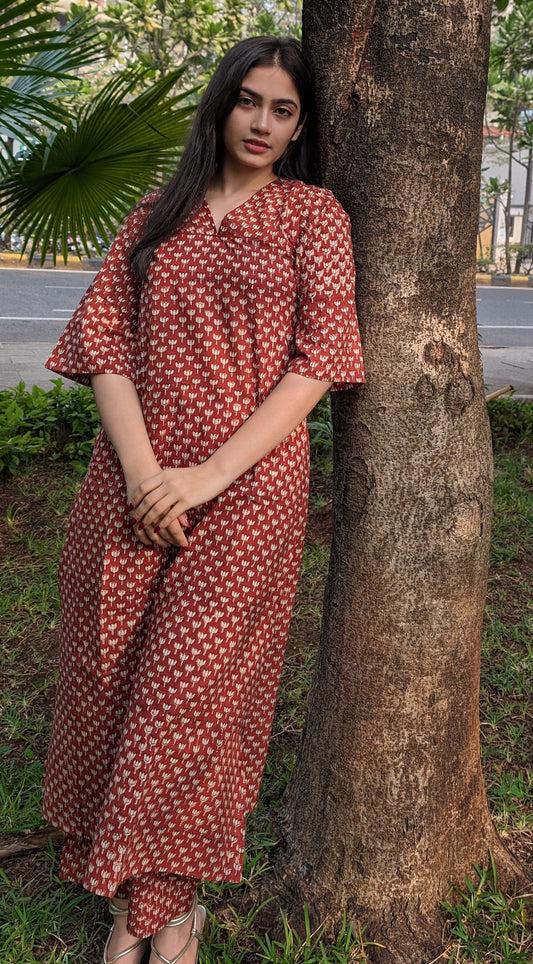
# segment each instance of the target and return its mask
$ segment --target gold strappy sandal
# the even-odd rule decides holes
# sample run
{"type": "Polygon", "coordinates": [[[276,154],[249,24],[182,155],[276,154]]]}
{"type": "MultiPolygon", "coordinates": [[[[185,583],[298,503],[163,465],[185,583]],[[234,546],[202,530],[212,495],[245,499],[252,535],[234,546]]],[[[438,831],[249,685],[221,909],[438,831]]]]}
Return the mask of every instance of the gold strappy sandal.
{"type": "MultiPolygon", "coordinates": [[[[183,957],[195,939],[199,944],[205,939],[206,933],[206,919],[207,913],[205,907],[197,904],[197,896],[195,896],[191,909],[186,913],[171,920],[164,926],[169,927],[179,926],[184,923],[192,917],[193,917],[190,935],[184,947],[175,957],[170,960],[163,955],[157,948],[155,944],[155,935],[151,940],[151,950],[163,964],[177,964],[183,957]],[[200,927],[197,926],[201,923],[200,927]]],[[[196,964],[197,964],[199,955],[199,948],[196,955],[196,964]]]]}
{"type": "MultiPolygon", "coordinates": [[[[110,958],[107,957],[108,948],[111,940],[114,928],[114,924],[113,924],[105,945],[103,959],[103,964],[113,964],[144,943],[145,939],[143,938],[139,939],[128,948],[114,955],[110,958]]],[[[119,907],[114,903],[112,897],[109,900],[109,911],[113,917],[128,915],[128,909],[119,907]]]]}

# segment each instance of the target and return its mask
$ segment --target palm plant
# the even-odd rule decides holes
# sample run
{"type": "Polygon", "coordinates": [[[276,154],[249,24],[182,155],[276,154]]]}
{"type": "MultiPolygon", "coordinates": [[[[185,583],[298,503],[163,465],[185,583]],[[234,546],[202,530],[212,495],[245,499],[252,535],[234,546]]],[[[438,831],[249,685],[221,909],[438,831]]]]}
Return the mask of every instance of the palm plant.
{"type": "Polygon", "coordinates": [[[142,74],[137,70],[127,70],[113,77],[90,102],[78,107],[69,96],[73,89],[72,71],[93,61],[101,55],[92,20],[82,17],[60,30],[48,28],[49,14],[38,12],[25,19],[26,14],[36,9],[33,0],[0,0],[0,77],[10,80],[0,87],[0,125],[7,136],[0,157],[0,198],[5,223],[23,236],[22,248],[32,259],[41,244],[41,264],[50,246],[55,260],[58,248],[67,260],[69,235],[73,237],[79,256],[106,241],[139,195],[160,183],[164,168],[173,163],[186,135],[193,106],[184,103],[185,93],[172,93],[183,71],[175,70],[137,96],[142,74]],[[16,155],[13,149],[14,137],[24,144],[24,150],[16,155]]]}
{"type": "Polygon", "coordinates": [[[73,90],[72,72],[95,62],[102,54],[93,22],[89,17],[79,16],[62,30],[50,28],[50,11],[40,10],[33,0],[0,0],[0,128],[4,137],[15,138],[23,142],[32,143],[40,136],[40,128],[49,129],[65,119],[66,111],[59,98],[73,90]]]}

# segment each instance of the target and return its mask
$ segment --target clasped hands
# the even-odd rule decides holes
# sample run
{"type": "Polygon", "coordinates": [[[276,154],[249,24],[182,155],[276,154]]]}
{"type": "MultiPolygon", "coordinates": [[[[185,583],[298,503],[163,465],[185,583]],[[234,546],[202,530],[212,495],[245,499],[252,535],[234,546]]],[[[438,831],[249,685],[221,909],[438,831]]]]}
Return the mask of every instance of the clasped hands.
{"type": "Polygon", "coordinates": [[[211,500],[222,490],[206,462],[189,468],[172,468],[160,470],[155,474],[140,481],[135,479],[127,480],[128,506],[133,523],[134,532],[144,545],[155,545],[165,549],[174,546],[188,548],[188,542],[186,531],[189,527],[187,510],[211,500]]]}

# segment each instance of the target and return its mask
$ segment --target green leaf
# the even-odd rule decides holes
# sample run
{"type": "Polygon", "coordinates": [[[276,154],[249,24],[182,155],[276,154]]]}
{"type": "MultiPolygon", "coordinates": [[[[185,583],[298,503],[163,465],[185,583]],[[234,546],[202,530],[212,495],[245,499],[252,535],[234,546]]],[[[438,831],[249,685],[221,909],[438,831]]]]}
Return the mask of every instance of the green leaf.
{"type": "Polygon", "coordinates": [[[107,240],[135,201],[148,190],[160,186],[162,170],[170,158],[175,158],[188,132],[193,106],[179,106],[186,94],[169,94],[183,72],[178,69],[130,101],[125,101],[139,81],[139,72],[120,75],[112,80],[78,116],[43,142],[36,144],[28,156],[21,160],[12,158],[4,163],[4,176],[0,184],[0,202],[5,205],[5,221],[24,236],[23,250],[29,249],[30,259],[42,239],[41,262],[51,244],[54,257],[59,246],[66,261],[68,234],[80,238],[83,249],[90,255],[90,242],[98,246],[98,235],[107,240]]]}
{"type": "Polygon", "coordinates": [[[26,13],[34,10],[35,4],[28,2],[7,2],[0,0],[0,76],[11,80],[0,87],[0,126],[10,137],[18,139],[27,144],[32,144],[41,137],[39,126],[48,130],[55,128],[68,118],[68,109],[64,102],[65,97],[82,82],[73,78],[73,72],[101,58],[102,52],[93,18],[85,15],[78,17],[62,29],[35,31],[50,20],[50,13],[39,13],[23,20],[26,13]]]}

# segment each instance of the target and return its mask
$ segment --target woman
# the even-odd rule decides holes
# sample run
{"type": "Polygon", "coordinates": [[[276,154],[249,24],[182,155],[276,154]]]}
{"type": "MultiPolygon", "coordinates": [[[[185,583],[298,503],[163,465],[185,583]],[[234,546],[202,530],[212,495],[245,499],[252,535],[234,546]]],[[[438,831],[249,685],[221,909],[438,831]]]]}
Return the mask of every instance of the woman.
{"type": "Polygon", "coordinates": [[[104,963],[139,964],[151,935],[150,964],[194,964],[206,912],[195,903],[198,880],[240,881],[246,815],[256,805],[303,546],[308,486],[307,415],[328,388],[344,388],[364,380],[354,303],[354,272],[348,218],[330,192],[311,185],[313,83],[297,42],[264,36],[242,41],[223,58],[203,98],[180,167],[166,189],[141,201],[127,219],[104,264],[47,363],[52,370],[92,385],[103,425],[71,517],[60,569],[62,606],[61,665],[54,730],[44,780],[44,815],[66,833],[60,874],[109,899],[115,922],[104,952],[104,963]]]}

